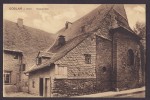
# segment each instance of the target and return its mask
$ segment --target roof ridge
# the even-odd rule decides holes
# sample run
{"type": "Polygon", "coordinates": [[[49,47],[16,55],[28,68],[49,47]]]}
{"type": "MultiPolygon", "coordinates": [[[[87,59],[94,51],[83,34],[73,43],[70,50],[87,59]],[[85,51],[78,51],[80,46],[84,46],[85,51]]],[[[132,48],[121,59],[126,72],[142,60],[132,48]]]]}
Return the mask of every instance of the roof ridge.
{"type": "Polygon", "coordinates": [[[114,10],[120,15],[127,20],[127,17],[126,12],[124,6],[124,4],[118,4],[114,4],[113,9],[114,10]],[[114,8],[118,6],[119,5],[119,6],[122,5],[123,9],[125,12],[125,16],[124,16],[120,13],[121,12],[117,10],[114,8]]]}

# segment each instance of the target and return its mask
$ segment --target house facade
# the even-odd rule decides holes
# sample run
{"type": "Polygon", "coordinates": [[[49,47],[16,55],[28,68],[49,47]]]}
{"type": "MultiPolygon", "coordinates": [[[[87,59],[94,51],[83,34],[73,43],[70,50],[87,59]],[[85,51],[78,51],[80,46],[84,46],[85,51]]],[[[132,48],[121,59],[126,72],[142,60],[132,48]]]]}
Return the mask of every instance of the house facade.
{"type": "Polygon", "coordinates": [[[45,52],[45,54],[39,53],[36,59],[37,63],[29,70],[25,73],[29,73],[29,93],[34,94],[41,96],[53,97],[81,95],[107,91],[114,90],[122,90],[134,88],[139,87],[144,85],[145,66],[141,64],[143,55],[141,54],[140,39],[131,29],[128,24],[128,20],[123,5],[116,4],[114,5],[106,4],[108,5],[102,5],[80,19],[71,24],[64,28],[57,32],[58,37],[52,47],[45,52]]]}
{"type": "Polygon", "coordinates": [[[23,60],[24,59],[23,54],[23,52],[18,50],[16,50],[4,49],[3,52],[3,86],[5,93],[11,92],[15,92],[24,91],[22,90],[27,91],[28,87],[27,85],[28,83],[27,79],[28,80],[24,73],[25,69],[26,69],[26,65],[23,60]]]}

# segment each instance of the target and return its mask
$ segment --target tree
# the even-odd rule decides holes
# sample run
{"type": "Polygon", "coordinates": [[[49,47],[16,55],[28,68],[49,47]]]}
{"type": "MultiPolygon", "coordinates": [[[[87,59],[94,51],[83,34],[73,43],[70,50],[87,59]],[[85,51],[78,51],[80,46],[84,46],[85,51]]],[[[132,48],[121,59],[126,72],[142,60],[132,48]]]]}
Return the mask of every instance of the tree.
{"type": "Polygon", "coordinates": [[[134,32],[143,39],[147,38],[146,37],[146,28],[145,23],[137,22],[134,28],[134,32]]]}
{"type": "Polygon", "coordinates": [[[141,61],[142,70],[142,74],[143,78],[142,83],[145,84],[145,73],[146,59],[146,28],[145,23],[143,23],[137,22],[135,26],[134,31],[137,35],[141,37],[140,46],[141,61]]]}
{"type": "Polygon", "coordinates": [[[141,43],[143,47],[144,45],[144,50],[146,50],[146,27],[145,23],[139,22],[137,22],[133,30],[134,30],[134,31],[137,35],[141,37],[141,43]]]}

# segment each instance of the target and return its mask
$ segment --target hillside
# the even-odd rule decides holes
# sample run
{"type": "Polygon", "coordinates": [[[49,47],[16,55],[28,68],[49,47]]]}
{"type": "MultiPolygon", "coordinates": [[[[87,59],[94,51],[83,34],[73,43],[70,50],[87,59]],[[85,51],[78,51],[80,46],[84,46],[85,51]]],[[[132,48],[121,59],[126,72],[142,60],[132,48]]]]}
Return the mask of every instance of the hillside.
{"type": "Polygon", "coordinates": [[[25,59],[26,59],[25,61],[28,67],[31,67],[35,62],[35,58],[37,54],[39,51],[43,51],[47,49],[48,47],[52,45],[55,39],[55,35],[49,33],[41,30],[29,27],[24,25],[23,27],[20,27],[17,25],[18,24],[7,20],[4,20],[4,24],[3,39],[3,45],[4,49],[19,50],[23,51],[25,59]]]}

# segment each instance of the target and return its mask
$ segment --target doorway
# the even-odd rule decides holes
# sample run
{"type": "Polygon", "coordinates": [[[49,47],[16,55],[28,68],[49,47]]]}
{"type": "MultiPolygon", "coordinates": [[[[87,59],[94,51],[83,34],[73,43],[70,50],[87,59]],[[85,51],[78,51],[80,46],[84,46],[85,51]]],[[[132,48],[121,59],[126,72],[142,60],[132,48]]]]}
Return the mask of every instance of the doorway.
{"type": "Polygon", "coordinates": [[[39,85],[39,92],[40,96],[43,96],[43,78],[40,78],[39,85]]]}
{"type": "Polygon", "coordinates": [[[51,86],[50,82],[50,78],[45,78],[45,97],[47,97],[51,96],[51,92],[50,87],[51,86]]]}
{"type": "Polygon", "coordinates": [[[40,81],[39,86],[39,94],[40,96],[49,97],[51,96],[51,85],[50,78],[40,78],[40,79],[39,83],[40,81]]]}

